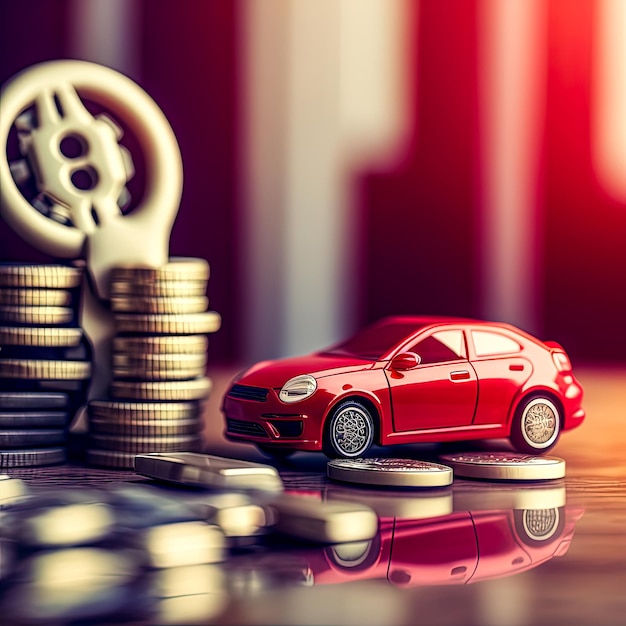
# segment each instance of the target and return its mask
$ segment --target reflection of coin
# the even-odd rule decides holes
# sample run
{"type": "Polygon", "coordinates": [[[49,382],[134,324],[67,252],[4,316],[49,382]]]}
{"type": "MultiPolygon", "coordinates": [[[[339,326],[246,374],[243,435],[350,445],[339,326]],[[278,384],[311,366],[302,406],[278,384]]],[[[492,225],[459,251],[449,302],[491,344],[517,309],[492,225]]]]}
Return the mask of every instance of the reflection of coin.
{"type": "Polygon", "coordinates": [[[9,345],[35,346],[42,347],[62,347],[75,346],[79,344],[83,336],[83,331],[79,328],[67,327],[20,327],[0,326],[0,344],[9,345]]]}
{"type": "Polygon", "coordinates": [[[54,289],[28,289],[0,289],[0,305],[17,306],[45,306],[62,307],[71,305],[71,294],[68,290],[54,289]]]}
{"type": "Polygon", "coordinates": [[[536,456],[510,452],[495,453],[491,452],[468,452],[464,453],[442,455],[440,459],[451,466],[457,476],[498,480],[548,480],[561,478],[565,476],[565,461],[561,458],[549,456],[536,456]]]}
{"type": "Polygon", "coordinates": [[[91,434],[90,439],[93,447],[102,450],[110,450],[133,453],[164,452],[193,451],[199,450],[202,444],[202,440],[200,436],[196,435],[183,435],[167,436],[111,435],[91,434]]]}
{"type": "Polygon", "coordinates": [[[109,400],[91,400],[88,408],[90,416],[115,423],[132,423],[143,420],[157,420],[165,424],[170,420],[185,420],[195,417],[198,413],[199,406],[197,402],[129,402],[109,400]]]}
{"type": "Polygon", "coordinates": [[[88,361],[67,361],[45,360],[23,359],[0,359],[0,377],[11,378],[43,379],[50,380],[83,380],[89,378],[91,371],[91,363],[88,361]]]}
{"type": "Polygon", "coordinates": [[[130,294],[127,296],[113,296],[111,299],[111,307],[113,311],[120,312],[150,313],[161,314],[178,314],[199,313],[207,310],[208,302],[208,298],[204,296],[190,297],[138,297],[135,295],[130,294]]]}
{"type": "Polygon", "coordinates": [[[0,450],[0,468],[23,467],[51,465],[63,463],[66,459],[66,453],[64,448],[55,448],[27,449],[7,450],[0,450]]]}
{"type": "Polygon", "coordinates": [[[32,410],[57,409],[68,407],[69,397],[67,394],[50,392],[18,392],[0,391],[0,409],[5,410],[32,410]]]}
{"type": "Polygon", "coordinates": [[[377,458],[359,458],[355,459],[337,459],[329,461],[327,465],[327,473],[329,478],[339,481],[401,487],[430,487],[451,485],[453,478],[453,473],[451,468],[444,465],[411,459],[377,458]]]}
{"type": "Polygon", "coordinates": [[[151,268],[132,266],[125,267],[119,266],[112,269],[111,278],[112,282],[121,281],[142,281],[142,282],[167,280],[168,281],[174,281],[178,280],[185,281],[208,280],[209,276],[209,265],[207,261],[199,258],[173,257],[168,263],[158,268],[151,268]]]}
{"type": "Polygon", "coordinates": [[[181,281],[170,281],[161,280],[148,282],[134,281],[114,281],[111,285],[111,296],[133,296],[153,298],[174,297],[191,297],[202,296],[206,293],[207,284],[207,280],[181,281]]]}
{"type": "Polygon", "coordinates": [[[44,325],[58,325],[67,324],[72,321],[74,314],[73,309],[66,307],[36,306],[0,306],[0,322],[15,324],[44,325]]]}
{"type": "Polygon", "coordinates": [[[190,314],[119,314],[115,315],[115,322],[118,332],[157,334],[200,334],[217,332],[221,326],[221,316],[213,310],[200,313],[190,314]]]}
{"type": "Polygon", "coordinates": [[[195,400],[207,397],[211,388],[211,380],[206,377],[202,377],[186,381],[154,381],[150,382],[140,381],[113,381],[111,385],[111,395],[115,398],[143,400],[195,400]]]}
{"type": "Polygon", "coordinates": [[[129,355],[168,354],[201,354],[205,353],[208,347],[208,338],[203,335],[159,335],[155,336],[118,336],[113,339],[113,348],[115,352],[129,355]]]}
{"type": "Polygon", "coordinates": [[[0,264],[0,286],[12,287],[72,289],[80,284],[82,273],[81,268],[58,265],[9,264],[0,264]]]}

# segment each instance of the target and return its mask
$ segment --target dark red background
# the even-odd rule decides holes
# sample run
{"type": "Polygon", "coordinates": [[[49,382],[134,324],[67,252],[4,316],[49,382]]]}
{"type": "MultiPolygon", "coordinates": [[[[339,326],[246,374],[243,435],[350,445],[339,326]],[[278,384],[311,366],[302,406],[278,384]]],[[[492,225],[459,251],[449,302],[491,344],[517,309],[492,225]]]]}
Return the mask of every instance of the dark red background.
{"type": "MultiPolygon", "coordinates": [[[[353,182],[359,198],[359,264],[361,324],[389,313],[434,313],[479,316],[483,288],[478,272],[480,204],[477,188],[480,172],[478,120],[477,0],[422,0],[409,53],[415,60],[406,79],[414,92],[416,127],[420,129],[394,171],[356,173],[353,182]]],[[[591,164],[591,88],[593,77],[593,37],[597,5],[591,0],[549,0],[548,4],[548,49],[546,127],[543,142],[540,185],[537,190],[542,248],[535,251],[541,261],[542,280],[537,282],[541,337],[563,342],[575,360],[626,361],[626,204],[609,197],[596,181],[591,164]]],[[[179,140],[185,168],[184,196],[171,241],[171,254],[207,257],[213,269],[209,289],[211,307],[223,314],[224,326],[212,339],[211,359],[226,363],[246,356],[239,339],[242,320],[238,225],[244,218],[239,201],[238,144],[238,47],[242,4],[228,0],[149,1],[140,2],[143,13],[140,49],[141,84],[163,109],[179,140]]],[[[0,83],[33,63],[69,56],[67,16],[71,4],[65,0],[22,0],[0,3],[0,83]]],[[[45,258],[21,241],[0,221],[0,260],[37,260],[45,258]]]]}

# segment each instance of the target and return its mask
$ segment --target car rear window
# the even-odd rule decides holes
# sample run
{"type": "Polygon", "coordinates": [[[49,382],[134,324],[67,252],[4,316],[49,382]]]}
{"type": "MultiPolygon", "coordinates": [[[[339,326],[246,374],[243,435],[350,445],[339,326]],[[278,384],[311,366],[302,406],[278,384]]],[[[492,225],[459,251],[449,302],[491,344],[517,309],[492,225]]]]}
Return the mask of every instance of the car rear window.
{"type": "Polygon", "coordinates": [[[478,357],[490,356],[515,353],[520,352],[522,348],[520,344],[511,338],[501,334],[493,332],[472,330],[471,332],[476,355],[478,357]]]}

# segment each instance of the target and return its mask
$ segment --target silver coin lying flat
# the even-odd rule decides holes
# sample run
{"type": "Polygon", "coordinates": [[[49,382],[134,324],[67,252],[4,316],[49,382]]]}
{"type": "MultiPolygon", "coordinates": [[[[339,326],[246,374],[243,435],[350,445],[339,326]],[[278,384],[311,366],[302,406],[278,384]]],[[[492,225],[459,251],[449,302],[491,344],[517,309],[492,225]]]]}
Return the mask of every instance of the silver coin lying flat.
{"type": "Polygon", "coordinates": [[[514,481],[531,481],[559,479],[565,477],[565,461],[561,458],[550,456],[537,456],[511,452],[467,452],[463,453],[447,454],[439,457],[441,461],[451,466],[458,477],[514,481]]]}
{"type": "Polygon", "coordinates": [[[385,458],[359,458],[355,459],[337,459],[329,461],[327,465],[327,474],[330,479],[346,482],[399,487],[438,487],[450,485],[453,481],[453,472],[451,468],[440,464],[411,459],[385,458]]]}

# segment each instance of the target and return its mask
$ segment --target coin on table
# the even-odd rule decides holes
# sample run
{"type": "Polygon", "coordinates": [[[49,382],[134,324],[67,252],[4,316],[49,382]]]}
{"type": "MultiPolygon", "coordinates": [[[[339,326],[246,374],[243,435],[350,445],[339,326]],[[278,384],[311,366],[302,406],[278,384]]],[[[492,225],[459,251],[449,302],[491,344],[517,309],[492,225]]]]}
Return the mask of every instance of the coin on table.
{"type": "Polygon", "coordinates": [[[159,314],[176,314],[199,313],[207,310],[208,304],[208,298],[205,296],[153,297],[139,297],[133,294],[126,296],[112,296],[110,301],[112,310],[116,312],[150,313],[159,314]]]}
{"type": "Polygon", "coordinates": [[[48,265],[28,264],[0,263],[0,286],[22,288],[46,288],[71,289],[79,286],[83,273],[81,268],[62,265],[48,265]]]}
{"type": "Polygon", "coordinates": [[[169,262],[162,266],[157,268],[152,268],[129,265],[130,266],[119,266],[112,268],[111,275],[111,283],[124,280],[146,282],[167,280],[168,281],[174,281],[179,280],[183,281],[208,280],[209,276],[209,263],[204,259],[199,258],[177,257],[171,257],[169,262]]]}
{"type": "Polygon", "coordinates": [[[139,454],[135,460],[135,469],[137,473],[148,477],[184,485],[211,488],[234,489],[260,489],[270,491],[280,491],[284,488],[282,481],[276,469],[268,465],[247,461],[190,452],[181,452],[173,454],[139,454]]]}
{"type": "Polygon", "coordinates": [[[69,307],[43,306],[12,306],[0,305],[0,322],[12,324],[23,324],[39,326],[44,325],[59,325],[68,324],[74,319],[74,310],[69,307]]]}
{"type": "Polygon", "coordinates": [[[200,313],[178,314],[130,314],[119,313],[114,315],[114,321],[118,333],[171,334],[169,335],[190,334],[194,335],[217,332],[221,325],[221,317],[216,311],[206,311],[200,313]]]}
{"type": "Polygon", "coordinates": [[[132,369],[137,368],[141,371],[164,370],[162,371],[196,368],[203,371],[207,364],[207,357],[206,353],[193,354],[177,353],[156,354],[150,353],[139,355],[131,355],[124,353],[114,353],[112,359],[113,367],[127,368],[132,369]]]}
{"type": "Polygon", "coordinates": [[[184,435],[156,436],[123,435],[107,435],[90,433],[91,449],[110,450],[122,452],[144,453],[157,452],[198,451],[202,446],[202,437],[196,434],[184,435]]]}
{"type": "Polygon", "coordinates": [[[143,400],[154,400],[158,401],[169,400],[176,401],[199,400],[208,397],[212,386],[211,380],[207,376],[184,381],[126,381],[114,380],[111,384],[110,391],[113,398],[118,399],[143,400]]]}
{"type": "Polygon", "coordinates": [[[116,354],[123,354],[130,357],[135,356],[146,357],[150,354],[203,354],[207,351],[208,345],[208,338],[204,335],[154,335],[152,336],[117,336],[113,338],[113,349],[116,354]]]}
{"type": "Polygon", "coordinates": [[[453,467],[455,474],[460,477],[514,481],[530,481],[558,479],[565,477],[565,461],[561,458],[550,456],[538,456],[512,452],[481,452],[450,453],[439,457],[441,461],[453,467]]]}
{"type": "Polygon", "coordinates": [[[198,415],[201,406],[197,401],[181,402],[131,402],[93,399],[89,403],[88,408],[89,416],[103,421],[105,420],[112,423],[134,425],[137,421],[152,420],[166,423],[171,420],[188,420],[198,415]]]}
{"type": "Polygon", "coordinates": [[[372,508],[362,503],[338,501],[324,502],[311,497],[282,494],[268,503],[277,511],[276,531],[300,539],[322,543],[343,543],[369,540],[374,537],[378,529],[378,517],[372,508]]]}
{"type": "Polygon", "coordinates": [[[344,482],[401,487],[438,487],[450,485],[453,481],[453,472],[451,468],[445,465],[412,459],[384,458],[359,458],[355,459],[335,459],[328,462],[327,467],[327,474],[329,478],[344,482]]]}
{"type": "Polygon", "coordinates": [[[66,459],[66,452],[65,448],[59,447],[53,448],[27,449],[4,450],[0,450],[0,468],[12,468],[54,465],[64,463],[66,459]]]}
{"type": "Polygon", "coordinates": [[[50,347],[64,347],[77,346],[81,341],[84,335],[82,329],[77,327],[16,327],[0,325],[0,345],[50,347]]]}
{"type": "Polygon", "coordinates": [[[0,391],[0,410],[5,411],[26,411],[30,410],[57,409],[66,408],[69,404],[69,396],[65,393],[25,391],[26,392],[0,391]]]}
{"type": "Polygon", "coordinates": [[[5,306],[56,307],[66,307],[70,305],[72,301],[71,291],[59,289],[32,289],[0,288],[0,305],[5,306]]]}
{"type": "Polygon", "coordinates": [[[187,281],[175,280],[161,280],[145,282],[138,280],[118,280],[111,283],[111,296],[135,296],[147,298],[170,298],[203,296],[206,292],[208,280],[191,280],[187,281]]]}
{"type": "Polygon", "coordinates": [[[0,429],[25,429],[56,428],[61,429],[66,427],[70,421],[70,417],[67,412],[59,411],[8,411],[2,410],[0,413],[0,429]]]}
{"type": "MultiPolygon", "coordinates": [[[[0,477],[0,508],[20,501],[28,495],[28,489],[24,481],[7,475],[3,474],[0,477]]],[[[0,563],[0,580],[2,577],[2,567],[0,563]]],[[[0,547],[0,556],[2,552],[0,547]]]]}
{"type": "Polygon", "coordinates": [[[50,380],[83,380],[89,378],[91,371],[91,363],[87,361],[38,360],[32,359],[0,359],[0,377],[11,378],[41,379],[50,380]]]}

